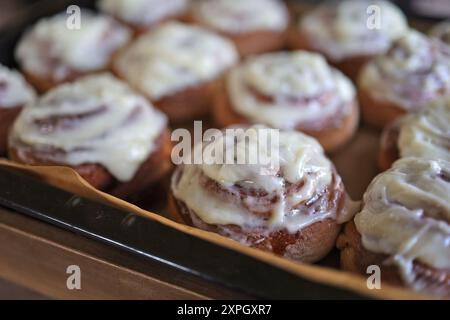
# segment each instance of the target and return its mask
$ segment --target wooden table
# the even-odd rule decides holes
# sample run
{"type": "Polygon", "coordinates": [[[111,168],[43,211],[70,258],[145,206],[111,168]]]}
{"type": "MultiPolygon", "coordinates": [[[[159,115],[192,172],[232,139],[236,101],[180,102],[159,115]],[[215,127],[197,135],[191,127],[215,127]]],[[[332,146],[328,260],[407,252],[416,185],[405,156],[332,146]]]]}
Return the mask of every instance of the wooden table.
{"type": "Polygon", "coordinates": [[[116,249],[13,212],[0,208],[0,276],[11,283],[0,282],[0,294],[3,290],[3,298],[39,298],[45,297],[64,299],[215,299],[246,298],[245,296],[208,282],[194,276],[164,266],[154,261],[146,260],[116,249]],[[81,290],[69,290],[66,285],[68,275],[65,270],[71,265],[78,265],[81,270],[81,290]],[[10,283],[25,287],[33,291],[25,290],[10,283]],[[8,290],[12,290],[10,297],[8,290]]]}
{"type": "Polygon", "coordinates": [[[0,300],[39,300],[48,299],[43,295],[39,294],[26,288],[17,285],[0,279],[0,300]]]}

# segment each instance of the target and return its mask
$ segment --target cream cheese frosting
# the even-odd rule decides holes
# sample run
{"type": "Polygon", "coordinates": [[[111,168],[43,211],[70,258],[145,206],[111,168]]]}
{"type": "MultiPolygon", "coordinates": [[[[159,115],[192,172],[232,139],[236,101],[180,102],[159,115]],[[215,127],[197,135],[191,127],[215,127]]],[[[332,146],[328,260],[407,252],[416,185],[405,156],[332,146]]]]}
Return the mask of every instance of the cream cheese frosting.
{"type": "Polygon", "coordinates": [[[120,181],[124,182],[132,179],[140,166],[156,148],[155,142],[166,126],[167,120],[165,116],[151,106],[145,98],[136,94],[125,84],[108,74],[102,74],[85,77],[73,83],[62,85],[50,91],[34,104],[25,108],[14,123],[10,139],[10,145],[17,146],[18,151],[31,149],[34,155],[44,154],[46,160],[51,160],[57,163],[75,166],[83,164],[101,164],[114,176],[120,181]]]}
{"type": "Polygon", "coordinates": [[[304,16],[299,23],[299,28],[302,32],[306,32],[312,44],[316,49],[325,54],[330,60],[339,61],[348,57],[366,55],[370,56],[385,52],[390,46],[393,41],[407,31],[408,27],[407,20],[403,13],[394,5],[388,1],[374,1],[346,0],[336,3],[320,6],[304,16]],[[376,14],[370,10],[370,8],[379,8],[380,26],[368,27],[371,22],[371,15],[376,14]]]}
{"type": "Polygon", "coordinates": [[[14,70],[12,70],[0,64],[0,108],[8,108],[21,107],[33,102],[36,97],[36,94],[33,88],[28,84],[20,73],[14,70]]]}
{"type": "Polygon", "coordinates": [[[413,262],[418,261],[437,269],[450,270],[450,163],[442,160],[431,160],[415,158],[406,158],[396,162],[391,169],[375,178],[364,196],[364,206],[362,210],[355,218],[355,223],[358,231],[361,235],[363,245],[367,250],[390,256],[386,263],[397,266],[405,283],[418,291],[426,290],[426,286],[415,273],[413,267],[413,262]]]}
{"type": "Polygon", "coordinates": [[[140,26],[148,26],[153,25],[169,17],[176,16],[183,13],[186,9],[188,4],[188,0],[100,0],[98,3],[99,8],[104,12],[109,14],[129,24],[140,26]]]}
{"type": "Polygon", "coordinates": [[[65,13],[42,19],[28,31],[20,41],[16,51],[16,58],[24,70],[40,76],[48,77],[58,80],[62,80],[74,72],[83,73],[100,70],[107,67],[113,54],[131,39],[131,34],[129,30],[108,16],[98,15],[88,10],[82,10],[80,28],[69,29],[66,24],[68,17],[65,13]]]}
{"type": "Polygon", "coordinates": [[[287,8],[281,1],[277,0],[199,0],[194,2],[192,10],[194,16],[207,25],[219,31],[233,33],[242,33],[258,31],[275,31],[279,32],[286,29],[289,21],[289,16],[287,8]]]}
{"type": "Polygon", "coordinates": [[[178,169],[172,180],[172,192],[177,199],[183,202],[205,223],[223,225],[237,225],[243,228],[264,228],[268,230],[285,229],[293,233],[315,222],[328,218],[335,218],[332,213],[320,212],[306,213],[295,208],[299,204],[308,202],[324,192],[333,183],[333,179],[340,179],[333,175],[333,165],[326,157],[320,144],[314,139],[301,133],[293,131],[280,131],[262,126],[255,126],[239,130],[235,135],[224,135],[214,140],[208,147],[218,150],[223,150],[222,156],[225,160],[228,152],[234,152],[234,162],[215,163],[208,158],[208,149],[197,144],[204,156],[203,164],[186,164],[178,169]],[[256,197],[248,197],[244,202],[228,201],[222,197],[209,191],[201,182],[204,176],[216,183],[227,192],[234,193],[242,189],[252,190],[256,194],[263,194],[278,200],[259,208],[256,197]],[[261,130],[268,130],[279,135],[277,148],[271,149],[261,135],[261,130]],[[238,162],[239,157],[250,153],[258,155],[258,159],[271,159],[270,163],[263,161],[251,164],[238,162]],[[251,214],[245,206],[250,207],[254,210],[264,212],[269,209],[271,215],[269,219],[263,219],[251,214]],[[300,186],[293,192],[286,192],[287,185],[294,184],[300,186]],[[278,163],[278,168],[273,167],[273,163],[278,163]]]}
{"type": "Polygon", "coordinates": [[[195,86],[214,79],[238,61],[238,55],[234,46],[230,41],[216,34],[202,28],[176,22],[168,22],[141,37],[119,56],[114,65],[118,73],[134,87],[142,92],[152,100],[156,100],[187,88],[195,86]]]}
{"type": "Polygon", "coordinates": [[[434,159],[442,159],[450,162],[450,98],[447,97],[436,101],[427,106],[421,112],[410,114],[401,119],[399,123],[399,131],[398,148],[401,157],[416,157],[434,159]]]}
{"type": "Polygon", "coordinates": [[[399,106],[407,110],[417,110],[423,107],[425,104],[450,92],[450,53],[441,42],[430,38],[421,33],[412,30],[396,41],[388,53],[380,56],[373,61],[367,64],[363,69],[360,76],[360,83],[363,88],[369,90],[376,97],[381,100],[386,100],[394,102],[399,106]]]}
{"type": "Polygon", "coordinates": [[[287,129],[293,129],[300,124],[313,123],[318,120],[341,113],[346,114],[351,111],[351,105],[355,98],[355,90],[350,80],[341,73],[329,66],[321,55],[304,51],[270,53],[252,57],[231,70],[226,82],[231,104],[235,111],[250,119],[254,123],[262,123],[276,128],[287,129]],[[271,99],[258,99],[262,95],[271,99]]]}

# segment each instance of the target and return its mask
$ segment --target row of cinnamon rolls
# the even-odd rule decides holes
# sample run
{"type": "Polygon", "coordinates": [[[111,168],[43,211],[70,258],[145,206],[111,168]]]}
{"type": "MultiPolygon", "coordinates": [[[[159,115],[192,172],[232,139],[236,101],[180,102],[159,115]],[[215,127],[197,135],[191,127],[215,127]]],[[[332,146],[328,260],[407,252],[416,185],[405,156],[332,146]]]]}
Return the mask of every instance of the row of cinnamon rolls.
{"type": "MultiPolygon", "coordinates": [[[[448,297],[448,266],[449,212],[448,195],[450,184],[449,140],[450,98],[435,103],[422,112],[409,115],[394,124],[395,135],[391,135],[391,127],[385,133],[385,140],[399,149],[386,167],[398,157],[404,157],[375,179],[367,191],[360,212],[353,202],[349,199],[340,176],[317,140],[294,129],[276,130],[266,126],[243,124],[229,129],[237,130],[236,136],[215,139],[197,147],[204,156],[202,164],[179,164],[173,173],[169,195],[169,208],[174,218],[183,223],[228,237],[243,244],[268,251],[296,261],[318,262],[337,244],[342,251],[342,268],[364,273],[368,265],[383,265],[383,279],[390,282],[404,284],[418,291],[448,297]],[[256,150],[259,158],[270,158],[270,163],[216,163],[207,160],[213,150],[233,151],[246,155],[256,150]],[[274,153],[265,148],[258,133],[263,130],[279,134],[279,144],[274,153]]],[[[9,134],[8,151],[11,160],[28,165],[71,167],[93,186],[117,196],[127,198],[160,183],[172,170],[171,158],[172,144],[167,126],[167,117],[123,82],[109,74],[84,77],[72,83],[58,86],[21,111],[9,134]]],[[[383,149],[379,157],[386,156],[389,149],[383,149]]]]}
{"type": "MultiPolygon", "coordinates": [[[[334,68],[341,71],[356,83],[364,121],[381,128],[400,115],[418,109],[422,105],[448,93],[450,84],[449,41],[450,28],[447,22],[434,28],[428,36],[410,29],[402,12],[391,3],[383,0],[371,1],[346,0],[335,6],[321,6],[305,14],[297,22],[292,18],[284,4],[277,0],[221,1],[194,1],[189,7],[186,0],[152,1],[138,1],[103,0],[99,2],[100,14],[84,10],[81,29],[68,30],[66,26],[66,14],[61,14],[41,20],[23,36],[16,50],[16,57],[27,80],[42,93],[66,81],[72,81],[82,76],[101,71],[110,71],[126,81],[168,115],[171,122],[180,122],[197,118],[211,113],[210,106],[224,74],[235,81],[249,81],[256,69],[264,76],[277,72],[270,64],[278,65],[282,58],[249,58],[244,60],[244,67],[236,66],[241,57],[289,48],[318,52],[334,68]],[[369,25],[367,9],[372,7],[380,10],[380,24],[369,25]],[[164,21],[179,16],[190,16],[181,20],[192,24],[164,21]],[[234,67],[242,70],[229,74],[234,67]]],[[[302,73],[298,86],[318,77],[322,88],[296,94],[261,82],[251,88],[259,100],[272,100],[283,108],[307,109],[310,115],[299,115],[290,121],[298,120],[297,126],[302,127],[304,120],[308,121],[315,109],[303,107],[315,99],[320,105],[327,104],[329,86],[340,87],[339,80],[313,59],[304,59],[302,69],[286,67],[284,78],[302,73]]],[[[248,122],[272,124],[251,115],[248,108],[242,108],[245,97],[230,88],[232,80],[228,80],[228,93],[232,116],[248,122]]],[[[296,59],[284,59],[283,65],[291,63],[296,59]]],[[[267,108],[259,108],[260,113],[267,115],[267,108]]],[[[324,131],[334,129],[327,125],[324,131]]],[[[326,111],[324,117],[329,117],[330,113],[326,111]]],[[[338,141],[331,147],[339,147],[338,141]]],[[[342,115],[347,110],[339,110],[342,115]]],[[[324,124],[328,119],[320,119],[324,124]]]]}
{"type": "MultiPolygon", "coordinates": [[[[279,10],[280,18],[260,12],[254,22],[251,17],[253,1],[241,1],[233,7],[223,1],[211,1],[196,10],[190,21],[200,22],[201,12],[207,17],[216,11],[229,13],[204,25],[212,28],[214,22],[221,35],[202,27],[176,22],[158,23],[150,17],[136,17],[145,11],[139,1],[103,1],[101,7],[117,19],[86,12],[81,30],[69,31],[60,25],[66,22],[61,15],[43,20],[23,37],[16,54],[25,76],[44,95],[39,98],[21,75],[6,68],[0,69],[0,137],[10,159],[24,164],[70,166],[95,188],[126,198],[160,182],[172,171],[170,134],[168,124],[201,117],[211,111],[216,125],[221,128],[237,124],[241,130],[231,139],[210,141],[200,152],[217,146],[247,154],[254,149],[280,164],[275,171],[262,165],[229,164],[187,164],[178,166],[173,173],[170,191],[170,210],[179,221],[297,261],[318,262],[337,244],[341,251],[342,268],[362,273],[371,263],[382,266],[385,281],[403,284],[421,292],[450,297],[450,210],[448,199],[450,178],[449,149],[449,100],[444,98],[450,85],[449,29],[444,24],[435,29],[432,37],[407,29],[404,18],[396,8],[384,1],[376,1],[387,13],[383,28],[368,32],[367,28],[355,28],[368,7],[345,0],[347,6],[321,7],[303,18],[288,35],[295,47],[320,52],[300,51],[266,53],[248,57],[238,65],[239,56],[246,52],[230,34],[240,34],[251,26],[274,26],[278,40],[282,32],[288,32],[287,11],[279,10]],[[342,146],[351,138],[359,123],[358,99],[365,121],[380,127],[391,122],[385,131],[380,154],[380,164],[386,172],[377,177],[367,191],[360,210],[356,211],[334,166],[324,153],[342,146]],[[276,154],[266,154],[267,150],[259,147],[261,130],[279,132],[279,145],[276,154]],[[358,90],[344,73],[353,78],[358,73],[358,90]],[[88,74],[108,69],[114,74],[88,74]],[[242,140],[249,142],[239,148],[242,140]]],[[[257,52],[280,48],[276,46],[257,49],[247,33],[242,41],[257,52]]],[[[278,1],[266,1],[274,13],[278,1]]],[[[184,1],[174,1],[174,9],[184,1]]]]}
{"type": "MultiPolygon", "coordinates": [[[[178,164],[172,176],[170,202],[173,216],[179,220],[203,229],[220,233],[246,245],[264,249],[298,261],[316,262],[325,256],[334,246],[341,224],[352,218],[351,204],[339,175],[317,140],[293,128],[280,131],[263,125],[244,124],[230,129],[236,129],[236,135],[218,137],[195,147],[193,154],[183,149],[183,158],[187,159],[196,152],[202,154],[202,164],[178,164]],[[277,139],[276,149],[271,149],[260,140],[263,130],[266,135],[275,134],[277,139]],[[254,163],[233,161],[256,151],[258,155],[254,163]],[[234,153],[231,162],[224,162],[230,156],[229,151],[234,153]],[[214,157],[207,150],[217,150],[218,154],[214,157]],[[259,163],[260,158],[271,160],[259,163]]],[[[166,116],[127,84],[109,73],[82,77],[75,81],[57,86],[38,98],[30,93],[31,101],[18,115],[8,133],[7,150],[9,159],[18,163],[37,166],[66,166],[72,168],[93,187],[119,197],[127,199],[160,183],[172,172],[173,146],[166,116]]],[[[23,85],[27,84],[18,73],[14,73],[23,85]]]]}

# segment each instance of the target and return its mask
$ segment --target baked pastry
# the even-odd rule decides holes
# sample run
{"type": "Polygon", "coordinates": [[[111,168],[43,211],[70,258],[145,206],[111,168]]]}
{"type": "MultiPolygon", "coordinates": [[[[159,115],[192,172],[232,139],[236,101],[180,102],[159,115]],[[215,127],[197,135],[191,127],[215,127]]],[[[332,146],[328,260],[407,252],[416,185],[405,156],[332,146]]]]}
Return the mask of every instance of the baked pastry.
{"type": "Polygon", "coordinates": [[[250,57],[241,64],[231,70],[217,91],[214,104],[214,120],[219,127],[242,123],[260,123],[275,128],[281,129],[302,131],[318,139],[327,152],[335,150],[347,142],[355,132],[359,121],[359,114],[355,90],[350,80],[341,73],[328,65],[322,55],[301,51],[289,52],[269,53],[257,56],[250,57]]]}
{"type": "Polygon", "coordinates": [[[289,18],[289,13],[284,3],[279,0],[250,0],[240,1],[218,0],[198,0],[193,2],[191,13],[189,18],[193,22],[209,28],[220,33],[230,39],[234,42],[241,56],[260,53],[282,49],[286,44],[288,32],[289,18]]]}
{"type": "Polygon", "coordinates": [[[362,114],[365,121],[373,126],[381,128],[406,113],[419,110],[434,100],[446,95],[450,92],[450,52],[442,42],[430,38],[416,31],[412,31],[394,43],[393,47],[384,55],[380,56],[365,66],[362,71],[358,80],[358,85],[362,114]]]}
{"type": "Polygon", "coordinates": [[[376,177],[365,193],[363,210],[356,215],[354,221],[346,225],[344,233],[339,237],[338,246],[341,251],[341,265],[345,270],[366,274],[367,266],[376,265],[380,267],[382,281],[404,285],[419,292],[450,298],[450,203],[449,199],[450,189],[450,163],[443,160],[432,160],[416,158],[406,158],[396,162],[390,170],[376,177]]]}
{"type": "Polygon", "coordinates": [[[183,164],[177,167],[172,177],[170,204],[170,211],[178,220],[195,227],[217,233],[251,247],[262,249],[293,260],[311,262],[320,261],[333,247],[342,222],[350,220],[346,193],[342,182],[333,165],[325,156],[321,147],[316,140],[296,131],[281,131],[261,126],[229,128],[206,145],[197,145],[193,151],[202,154],[202,164],[183,164]],[[211,150],[220,150],[213,156],[211,150]]]}
{"type": "Polygon", "coordinates": [[[36,96],[34,91],[28,83],[24,79],[21,74],[2,65],[0,65],[0,156],[4,156],[6,154],[7,144],[7,137],[9,128],[24,106],[34,101],[36,96]]]}
{"type": "Polygon", "coordinates": [[[98,0],[98,6],[101,11],[114,17],[134,30],[138,34],[142,33],[156,26],[161,23],[171,19],[183,18],[188,5],[188,0],[105,0],[98,0]]]}
{"type": "Polygon", "coordinates": [[[318,7],[301,17],[298,23],[293,26],[290,37],[291,46],[297,49],[302,49],[320,52],[325,55],[330,62],[354,80],[364,64],[375,56],[386,52],[390,47],[392,42],[407,31],[408,26],[406,17],[395,5],[388,1],[378,0],[374,1],[362,0],[345,0],[338,3],[332,2],[318,7]]]}
{"type": "Polygon", "coordinates": [[[450,97],[445,97],[432,103],[419,112],[410,114],[400,119],[387,127],[383,132],[380,146],[379,165],[382,170],[386,170],[399,158],[412,157],[416,157],[432,159],[441,159],[450,162],[450,97]]]}
{"type": "Polygon", "coordinates": [[[440,23],[439,23],[432,28],[429,33],[430,36],[438,39],[448,46],[450,51],[450,21],[445,21],[440,23]]]}
{"type": "Polygon", "coordinates": [[[167,22],[154,30],[143,35],[127,49],[120,53],[113,63],[113,69],[117,75],[143,94],[156,106],[166,113],[172,122],[181,122],[202,117],[209,113],[211,101],[216,81],[220,78],[223,72],[237,62],[238,56],[234,46],[230,41],[202,28],[175,22],[167,22]]]}
{"type": "Polygon", "coordinates": [[[128,43],[131,37],[131,31],[110,17],[96,14],[88,10],[82,10],[80,28],[69,29],[67,25],[67,14],[63,13],[47,18],[43,18],[27,31],[21,39],[15,52],[16,58],[27,80],[42,93],[61,83],[75,80],[81,76],[108,69],[110,62],[114,53],[128,43]]]}
{"type": "Polygon", "coordinates": [[[101,74],[84,77],[72,83],[62,85],[50,91],[34,104],[24,108],[14,124],[9,139],[9,157],[14,161],[25,164],[45,166],[50,165],[59,165],[71,167],[93,186],[120,197],[132,195],[155,183],[168,173],[171,167],[170,155],[171,151],[171,142],[167,127],[167,118],[151,106],[145,98],[136,94],[126,85],[108,74],[101,74]]]}

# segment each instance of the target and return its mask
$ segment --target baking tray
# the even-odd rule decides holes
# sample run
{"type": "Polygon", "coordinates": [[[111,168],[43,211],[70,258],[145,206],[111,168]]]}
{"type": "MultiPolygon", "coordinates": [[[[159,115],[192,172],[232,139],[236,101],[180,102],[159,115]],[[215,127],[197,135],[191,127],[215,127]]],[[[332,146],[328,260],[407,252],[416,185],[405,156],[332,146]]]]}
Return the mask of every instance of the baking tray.
{"type": "MultiPolygon", "coordinates": [[[[349,291],[312,282],[247,256],[186,234],[149,219],[97,202],[81,197],[51,186],[24,174],[2,168],[0,168],[0,205],[4,207],[87,237],[106,243],[147,259],[155,260],[172,267],[243,293],[251,297],[269,299],[292,298],[309,298],[313,299],[336,298],[360,298],[361,296],[349,291]]],[[[92,1],[37,1],[16,17],[14,24],[6,27],[0,34],[0,62],[9,66],[16,67],[13,55],[13,50],[17,41],[24,30],[40,18],[62,11],[70,4],[77,4],[84,7],[92,7],[92,1]]]]}
{"type": "MultiPolygon", "coordinates": [[[[143,259],[149,259],[163,264],[168,267],[220,285],[254,298],[277,299],[356,299],[369,297],[351,290],[333,286],[302,277],[237,251],[177,230],[163,223],[84,197],[79,196],[47,184],[31,176],[0,166],[0,205],[7,208],[66,230],[124,250],[143,259]]],[[[378,172],[375,161],[378,147],[379,132],[369,128],[361,127],[354,139],[342,150],[331,157],[343,179],[350,196],[356,200],[361,198],[364,191],[372,179],[378,172]]],[[[9,66],[15,67],[13,52],[16,43],[23,31],[41,17],[48,16],[64,10],[70,4],[77,4],[83,7],[92,7],[94,1],[58,1],[42,0],[36,1],[15,18],[14,24],[0,31],[0,62],[9,66]]],[[[335,250],[319,264],[334,267],[338,267],[338,255],[335,250]]],[[[137,203],[145,209],[165,215],[160,203],[137,203]]]]}

